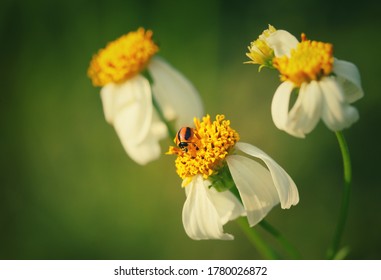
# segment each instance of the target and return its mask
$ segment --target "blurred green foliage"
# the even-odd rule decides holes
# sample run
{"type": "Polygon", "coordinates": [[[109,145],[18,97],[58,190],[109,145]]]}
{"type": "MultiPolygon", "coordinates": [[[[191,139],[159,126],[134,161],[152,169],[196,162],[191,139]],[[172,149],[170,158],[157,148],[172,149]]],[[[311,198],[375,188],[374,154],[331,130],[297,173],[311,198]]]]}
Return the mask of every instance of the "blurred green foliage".
{"type": "MultiPolygon", "coordinates": [[[[168,1],[37,0],[33,1],[3,0],[0,12],[1,67],[0,122],[0,259],[248,259],[260,257],[233,221],[224,228],[236,237],[235,241],[192,241],[183,230],[181,214],[185,196],[174,168],[173,157],[163,155],[161,160],[139,167],[125,154],[113,128],[105,122],[99,96],[99,88],[94,88],[85,74],[91,57],[108,42],[140,26],[154,30],[154,39],[161,46],[160,55],[185,74],[200,90],[208,114],[224,113],[241,136],[242,141],[249,142],[266,151],[288,171],[298,185],[301,199],[299,205],[289,210],[273,209],[267,219],[295,244],[306,259],[321,259],[331,241],[338,213],[342,187],[342,170],[341,157],[334,134],[321,124],[304,140],[294,138],[276,129],[271,119],[270,110],[271,99],[279,81],[276,73],[265,69],[258,73],[257,66],[243,64],[247,47],[270,23],[279,29],[285,29],[296,35],[305,32],[309,38],[333,43],[336,57],[355,63],[360,68],[365,96],[355,104],[360,113],[360,121],[345,132],[353,160],[353,188],[349,217],[343,241],[350,248],[349,259],[377,259],[381,258],[380,179],[379,173],[381,84],[380,41],[381,22],[376,1],[301,0],[275,1],[168,1]]],[[[163,154],[171,142],[167,140],[162,142],[163,154]]],[[[263,230],[259,229],[269,241],[273,241],[263,230]]]]}

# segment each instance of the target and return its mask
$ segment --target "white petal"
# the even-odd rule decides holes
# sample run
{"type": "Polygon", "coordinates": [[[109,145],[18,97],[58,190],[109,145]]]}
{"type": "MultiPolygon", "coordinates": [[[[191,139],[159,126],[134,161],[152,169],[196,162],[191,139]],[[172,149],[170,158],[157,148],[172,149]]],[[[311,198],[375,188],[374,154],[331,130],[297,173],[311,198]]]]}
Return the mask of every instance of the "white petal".
{"type": "Polygon", "coordinates": [[[122,144],[127,154],[135,161],[139,164],[145,164],[160,157],[161,151],[158,141],[166,136],[166,126],[155,116],[152,105],[151,90],[148,81],[143,77],[139,75],[121,84],[110,84],[102,88],[101,93],[102,101],[106,120],[113,125],[122,144]]]}
{"type": "Polygon", "coordinates": [[[291,131],[295,134],[301,133],[303,136],[313,130],[320,119],[322,110],[322,94],[318,82],[314,81],[309,82],[311,83],[303,83],[299,91],[297,99],[293,107],[290,111],[289,116],[289,121],[286,128],[286,131],[291,131]]]}
{"type": "Polygon", "coordinates": [[[275,124],[278,129],[283,130],[284,130],[288,121],[288,111],[290,99],[291,94],[294,86],[291,82],[285,81],[278,87],[273,97],[271,107],[271,112],[274,124],[275,124]]]}
{"type": "Polygon", "coordinates": [[[319,83],[324,99],[323,109],[322,114],[322,118],[327,127],[334,131],[339,131],[350,126],[359,119],[359,115],[357,109],[347,103],[344,97],[343,89],[340,84],[336,81],[334,77],[324,77],[319,83]]]}
{"type": "Polygon", "coordinates": [[[335,59],[333,69],[333,71],[337,76],[339,80],[342,84],[347,102],[352,103],[364,96],[363,90],[361,84],[361,80],[359,71],[357,67],[353,63],[342,60],[335,59]]]}
{"type": "Polygon", "coordinates": [[[260,159],[265,163],[269,170],[271,174],[272,179],[277,190],[281,205],[282,209],[289,209],[292,205],[296,205],[299,201],[299,196],[297,188],[294,182],[284,169],[279,165],[269,156],[264,152],[258,148],[248,143],[239,142],[234,146],[238,149],[247,154],[260,159]]]}
{"type": "Polygon", "coordinates": [[[273,33],[267,38],[267,42],[270,48],[272,48],[274,51],[275,56],[278,57],[285,55],[289,56],[291,52],[291,49],[297,48],[296,47],[299,42],[298,41],[293,35],[288,32],[284,30],[278,30],[273,33]]]}
{"type": "Polygon", "coordinates": [[[131,158],[132,159],[139,164],[144,165],[150,162],[159,158],[161,154],[161,149],[159,143],[156,139],[150,137],[149,138],[150,134],[148,134],[146,139],[139,143],[129,142],[123,142],[123,146],[125,149],[127,153],[131,158]]]}
{"type": "Polygon", "coordinates": [[[154,114],[149,132],[146,136],[141,142],[137,143],[133,141],[126,141],[122,142],[123,145],[127,153],[133,160],[139,164],[144,165],[150,162],[159,158],[161,154],[161,148],[159,144],[159,141],[167,136],[167,129],[164,123],[160,121],[156,115],[154,114]]]}
{"type": "Polygon", "coordinates": [[[242,213],[242,206],[239,206],[238,200],[229,192],[218,193],[214,188],[209,188],[210,182],[206,180],[205,182],[200,174],[193,177],[191,182],[185,187],[187,198],[184,205],[182,215],[184,228],[189,237],[196,240],[207,239],[218,239],[231,240],[235,238],[231,235],[223,232],[223,226],[227,221],[235,218],[242,213]]]}
{"type": "Polygon", "coordinates": [[[115,111],[114,108],[114,99],[116,95],[114,92],[115,90],[115,84],[112,83],[102,87],[101,92],[101,102],[102,100],[103,109],[106,121],[110,124],[113,124],[115,111]]]}
{"type": "Polygon", "coordinates": [[[245,208],[250,226],[253,226],[260,222],[275,205],[279,203],[279,198],[269,171],[261,165],[253,160],[239,155],[231,155],[226,158],[231,174],[236,185],[245,208]]]}
{"type": "Polygon", "coordinates": [[[189,80],[185,78],[182,74],[162,59],[155,56],[148,65],[148,69],[154,81],[152,88],[153,88],[153,93],[164,113],[165,117],[169,120],[176,119],[176,123],[177,127],[188,126],[193,126],[193,117],[202,117],[203,113],[203,105],[198,92],[189,80]]]}
{"type": "Polygon", "coordinates": [[[144,139],[145,139],[151,124],[153,107],[152,109],[151,90],[148,81],[139,75],[121,84],[109,84],[101,89],[101,94],[106,120],[111,124],[113,124],[122,142],[127,141],[132,141],[138,143],[144,139]]]}
{"type": "Polygon", "coordinates": [[[229,191],[219,192],[212,187],[207,189],[209,196],[209,198],[213,204],[219,214],[220,220],[223,225],[230,221],[235,219],[241,216],[245,216],[246,212],[243,206],[239,200],[234,196],[234,194],[229,191]]]}
{"type": "Polygon", "coordinates": [[[150,130],[151,138],[157,139],[160,140],[166,138],[168,135],[167,127],[161,120],[157,113],[154,111],[151,125],[150,130]]]}

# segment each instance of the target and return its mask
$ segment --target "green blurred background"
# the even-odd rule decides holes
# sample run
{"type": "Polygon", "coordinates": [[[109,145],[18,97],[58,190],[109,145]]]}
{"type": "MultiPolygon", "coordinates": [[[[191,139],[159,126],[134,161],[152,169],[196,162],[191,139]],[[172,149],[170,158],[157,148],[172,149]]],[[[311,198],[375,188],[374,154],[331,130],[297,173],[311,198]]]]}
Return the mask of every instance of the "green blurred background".
{"type": "MultiPolygon", "coordinates": [[[[381,22],[376,1],[289,0],[281,1],[203,1],[144,1],[36,0],[32,1],[2,0],[0,14],[1,61],[0,128],[1,175],[0,200],[0,259],[248,259],[260,257],[233,221],[224,228],[236,237],[235,241],[192,241],[183,230],[181,213],[185,197],[180,178],[176,175],[172,156],[163,156],[160,160],[143,167],[136,164],[125,154],[113,128],[105,122],[99,95],[99,88],[94,88],[86,73],[92,55],[112,40],[141,26],[153,29],[155,41],[160,45],[160,55],[185,74],[199,90],[209,114],[224,113],[240,133],[242,141],[252,143],[267,152],[289,172],[299,186],[300,204],[290,210],[273,209],[267,219],[296,245],[306,259],[322,259],[332,237],[339,209],[342,187],[342,170],[341,157],[335,137],[322,123],[304,140],[294,138],[275,128],[270,115],[271,100],[279,81],[276,72],[265,69],[258,74],[257,66],[243,64],[247,47],[270,23],[279,29],[285,29],[297,36],[304,31],[309,38],[333,43],[336,57],[355,63],[360,69],[365,97],[355,104],[360,113],[360,121],[345,131],[353,161],[353,187],[349,217],[343,241],[350,249],[349,259],[381,259],[380,178],[380,139],[381,71],[379,51],[381,47],[380,33],[381,22]]],[[[162,142],[163,153],[171,142],[167,140],[162,142]]],[[[273,241],[261,228],[266,240],[273,241]]]]}

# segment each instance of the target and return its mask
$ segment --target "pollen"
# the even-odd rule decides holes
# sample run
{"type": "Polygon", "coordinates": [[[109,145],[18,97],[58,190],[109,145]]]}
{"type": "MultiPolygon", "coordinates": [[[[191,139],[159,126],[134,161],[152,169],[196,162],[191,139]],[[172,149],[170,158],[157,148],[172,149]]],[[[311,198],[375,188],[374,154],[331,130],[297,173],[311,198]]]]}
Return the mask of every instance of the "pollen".
{"type": "Polygon", "coordinates": [[[177,155],[175,162],[177,174],[183,179],[190,178],[195,175],[200,174],[206,179],[210,176],[218,173],[218,170],[224,166],[225,157],[227,156],[239,139],[238,133],[230,127],[230,121],[225,119],[225,115],[217,115],[215,121],[212,121],[209,115],[207,115],[200,120],[195,117],[194,122],[195,126],[194,131],[194,136],[198,138],[195,143],[195,147],[186,151],[176,147],[171,146],[166,154],[173,154],[177,155]]]}
{"type": "Polygon", "coordinates": [[[88,75],[92,80],[93,86],[103,86],[109,83],[120,83],[132,77],[142,71],[146,66],[153,55],[158,52],[158,46],[152,41],[153,32],[149,30],[146,31],[144,28],[139,28],[138,30],[124,35],[114,41],[108,43],[106,47],[93,56],[88,71],[88,75]]]}
{"type": "Polygon", "coordinates": [[[334,59],[333,54],[333,44],[307,40],[304,34],[302,34],[302,42],[299,43],[295,49],[291,50],[291,56],[283,56],[278,58],[274,58],[273,63],[274,67],[278,69],[281,75],[281,80],[284,81],[288,80],[294,83],[295,85],[300,87],[303,82],[309,82],[313,80],[320,80],[322,77],[330,75],[332,72],[334,59]]]}

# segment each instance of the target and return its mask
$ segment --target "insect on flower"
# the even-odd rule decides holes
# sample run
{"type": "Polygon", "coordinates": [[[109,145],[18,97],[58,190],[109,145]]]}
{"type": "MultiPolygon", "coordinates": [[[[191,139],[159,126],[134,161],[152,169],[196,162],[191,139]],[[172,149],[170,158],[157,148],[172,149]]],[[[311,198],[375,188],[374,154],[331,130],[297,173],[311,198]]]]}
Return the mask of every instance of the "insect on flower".
{"type": "Polygon", "coordinates": [[[279,203],[283,209],[287,209],[299,202],[299,195],[295,183],[282,167],[275,162],[270,156],[258,148],[248,143],[240,142],[239,133],[230,126],[230,121],[226,119],[224,115],[217,115],[214,121],[207,115],[201,119],[194,118],[194,128],[184,127],[179,130],[174,140],[176,146],[170,146],[167,154],[176,155],[175,164],[177,173],[183,180],[181,186],[185,189],[186,199],[182,212],[182,216],[184,228],[189,237],[195,240],[208,239],[216,239],[231,240],[235,238],[230,234],[224,232],[223,227],[227,222],[246,215],[250,226],[255,226],[268,214],[273,207],[279,203]],[[230,189],[235,186],[239,199],[230,189]]]}
{"type": "Polygon", "coordinates": [[[181,128],[180,128],[176,135],[176,145],[182,150],[186,152],[188,152],[188,149],[190,146],[191,143],[193,145],[191,146],[197,150],[198,149],[197,145],[198,139],[195,135],[194,133],[194,129],[189,127],[183,127],[181,128]]]}

